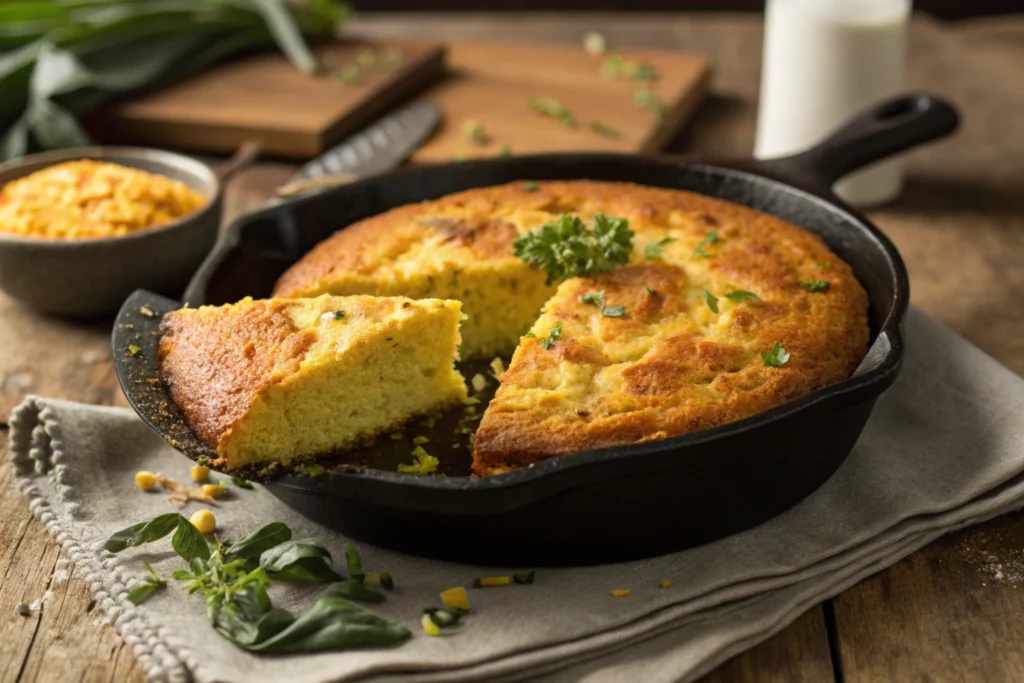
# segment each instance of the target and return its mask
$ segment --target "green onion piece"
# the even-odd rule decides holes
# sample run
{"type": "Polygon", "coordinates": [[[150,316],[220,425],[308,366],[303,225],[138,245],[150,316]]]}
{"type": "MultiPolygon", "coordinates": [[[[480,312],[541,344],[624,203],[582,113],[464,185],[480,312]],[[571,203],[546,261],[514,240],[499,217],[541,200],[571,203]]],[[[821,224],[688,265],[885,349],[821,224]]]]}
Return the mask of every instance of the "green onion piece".
{"type": "Polygon", "coordinates": [[[517,584],[526,585],[534,584],[536,571],[529,571],[527,572],[513,573],[513,579],[517,584]]]}
{"type": "Polygon", "coordinates": [[[449,627],[458,623],[461,619],[462,613],[453,609],[432,607],[424,609],[424,614],[428,616],[438,627],[443,628],[449,627]]]}

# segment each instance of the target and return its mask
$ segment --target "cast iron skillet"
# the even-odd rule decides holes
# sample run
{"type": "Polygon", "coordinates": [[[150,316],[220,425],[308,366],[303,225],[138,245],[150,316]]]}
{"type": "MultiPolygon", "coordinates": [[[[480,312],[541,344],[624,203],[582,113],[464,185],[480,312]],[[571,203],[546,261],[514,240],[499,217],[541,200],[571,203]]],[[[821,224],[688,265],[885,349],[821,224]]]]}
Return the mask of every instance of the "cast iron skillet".
{"type": "MultiPolygon", "coordinates": [[[[313,246],[339,228],[393,207],[471,188],[519,180],[598,179],[686,189],[736,202],[783,218],[818,234],[851,266],[870,296],[872,341],[868,355],[852,378],[752,417],[705,431],[660,441],[602,449],[554,459],[511,473],[484,478],[399,475],[385,452],[376,469],[342,465],[315,477],[292,471],[266,484],[273,494],[303,514],[358,539],[412,553],[470,562],[523,566],[598,563],[650,556],[703,543],[751,527],[793,506],[827,480],[852,450],[878,396],[895,380],[904,357],[900,326],[908,305],[908,275],[897,251],[882,232],[831,194],[830,187],[841,176],[891,154],[951,133],[959,123],[954,107],[935,97],[916,93],[887,102],[858,117],[814,149],[786,159],[722,166],[613,154],[563,154],[500,158],[411,169],[345,186],[246,216],[228,229],[192,281],[184,297],[190,305],[231,303],[245,296],[266,297],[280,274],[313,246]]],[[[159,316],[181,304],[138,290],[123,305],[113,332],[114,359],[121,385],[134,408],[152,428],[193,459],[210,450],[198,442],[159,382],[155,382],[159,316]]],[[[441,457],[460,475],[468,474],[468,448],[441,457]]],[[[409,460],[409,445],[401,442],[399,460],[409,460]]],[[[393,445],[379,439],[376,451],[387,452],[393,445]]],[[[440,424],[435,430],[451,430],[451,424],[440,424]]],[[[431,451],[442,442],[434,436],[431,451]]]]}

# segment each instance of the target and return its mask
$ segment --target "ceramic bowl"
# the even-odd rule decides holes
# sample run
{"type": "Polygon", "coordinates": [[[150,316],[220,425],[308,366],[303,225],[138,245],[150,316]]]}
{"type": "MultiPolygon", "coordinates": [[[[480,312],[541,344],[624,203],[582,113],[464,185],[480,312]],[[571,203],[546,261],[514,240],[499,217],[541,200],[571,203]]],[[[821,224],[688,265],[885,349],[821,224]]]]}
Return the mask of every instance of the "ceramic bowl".
{"type": "Polygon", "coordinates": [[[26,237],[0,231],[0,289],[23,304],[39,311],[69,317],[90,317],[116,313],[123,300],[135,289],[144,288],[174,296],[180,293],[215,242],[222,214],[222,179],[206,164],[189,157],[158,149],[104,146],[70,149],[31,155],[0,165],[0,186],[49,166],[72,160],[96,159],[163,175],[182,182],[203,195],[207,200],[202,208],[168,224],[119,237],[70,240],[50,240],[26,237]]]}

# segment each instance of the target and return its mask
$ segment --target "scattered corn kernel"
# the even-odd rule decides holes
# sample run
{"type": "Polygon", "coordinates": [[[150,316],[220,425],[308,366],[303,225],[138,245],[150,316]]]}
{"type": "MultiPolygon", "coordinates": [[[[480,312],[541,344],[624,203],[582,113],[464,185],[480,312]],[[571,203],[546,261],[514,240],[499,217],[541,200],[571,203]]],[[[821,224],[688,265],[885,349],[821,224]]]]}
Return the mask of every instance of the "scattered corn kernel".
{"type": "Polygon", "coordinates": [[[202,492],[212,498],[218,498],[226,493],[226,488],[220,484],[204,484],[201,488],[202,492]]]}
{"type": "Polygon", "coordinates": [[[611,595],[614,597],[621,597],[628,596],[632,592],[628,589],[616,589],[611,591],[611,595]]]}
{"type": "Polygon", "coordinates": [[[214,515],[208,509],[202,509],[195,512],[190,516],[189,520],[203,535],[212,533],[216,527],[216,521],[214,515]]]}
{"type": "Polygon", "coordinates": [[[466,610],[470,610],[470,605],[467,593],[465,588],[460,586],[443,591],[440,595],[441,600],[443,605],[448,608],[466,610]]]}
{"type": "Polygon", "coordinates": [[[660,588],[664,589],[668,588],[672,585],[670,580],[662,580],[660,583],[660,588]]]}
{"type": "Polygon", "coordinates": [[[486,388],[487,384],[486,378],[482,374],[478,373],[473,376],[471,381],[473,388],[476,392],[481,392],[486,388]]]}
{"type": "Polygon", "coordinates": [[[135,476],[135,482],[139,489],[146,491],[151,491],[155,486],[157,482],[156,475],[151,472],[145,471],[138,471],[135,476]]]}
{"type": "Polygon", "coordinates": [[[474,580],[474,588],[497,587],[506,586],[510,585],[512,581],[512,577],[508,576],[489,576],[485,577],[481,577],[474,580]]]}
{"type": "Polygon", "coordinates": [[[210,472],[210,468],[204,465],[196,465],[191,468],[190,473],[191,477],[194,482],[201,483],[207,481],[210,472]]]}
{"type": "Polygon", "coordinates": [[[505,371],[505,366],[503,361],[500,357],[496,357],[491,361],[490,365],[493,374],[495,378],[500,380],[502,375],[505,371]]]}
{"type": "Polygon", "coordinates": [[[433,620],[429,614],[424,614],[421,619],[421,624],[424,631],[430,636],[440,636],[440,628],[433,620]]]}

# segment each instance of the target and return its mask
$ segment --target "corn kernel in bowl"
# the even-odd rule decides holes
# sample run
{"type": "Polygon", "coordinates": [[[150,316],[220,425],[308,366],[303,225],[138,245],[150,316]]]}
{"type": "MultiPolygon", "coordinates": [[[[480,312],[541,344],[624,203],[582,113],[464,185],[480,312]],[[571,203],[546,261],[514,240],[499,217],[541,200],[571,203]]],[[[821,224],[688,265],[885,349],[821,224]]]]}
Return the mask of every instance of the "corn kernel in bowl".
{"type": "Polygon", "coordinates": [[[88,160],[78,160],[55,165],[10,182],[0,189],[0,231],[22,236],[49,239],[83,239],[118,237],[170,223],[201,208],[206,202],[205,197],[183,183],[164,176],[112,163],[88,160]]]}

